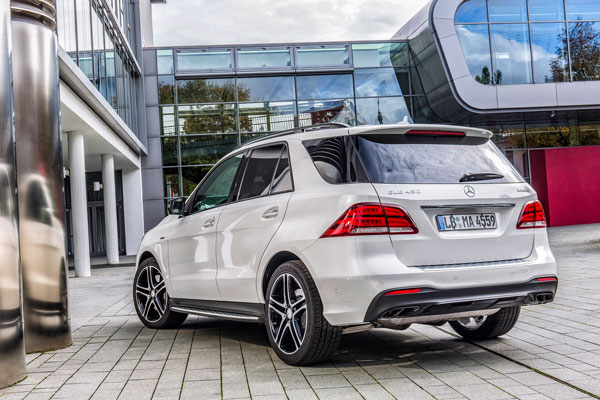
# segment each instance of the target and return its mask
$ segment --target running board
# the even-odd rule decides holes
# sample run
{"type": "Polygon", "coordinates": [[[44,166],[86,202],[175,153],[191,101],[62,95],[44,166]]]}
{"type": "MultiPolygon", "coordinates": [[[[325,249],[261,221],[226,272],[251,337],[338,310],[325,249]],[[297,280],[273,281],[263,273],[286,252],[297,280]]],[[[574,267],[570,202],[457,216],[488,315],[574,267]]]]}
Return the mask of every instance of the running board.
{"type": "Polygon", "coordinates": [[[221,311],[200,309],[180,306],[170,306],[170,310],[177,312],[194,315],[209,317],[220,318],[230,320],[243,321],[260,322],[260,317],[256,316],[240,314],[236,313],[221,311]]]}

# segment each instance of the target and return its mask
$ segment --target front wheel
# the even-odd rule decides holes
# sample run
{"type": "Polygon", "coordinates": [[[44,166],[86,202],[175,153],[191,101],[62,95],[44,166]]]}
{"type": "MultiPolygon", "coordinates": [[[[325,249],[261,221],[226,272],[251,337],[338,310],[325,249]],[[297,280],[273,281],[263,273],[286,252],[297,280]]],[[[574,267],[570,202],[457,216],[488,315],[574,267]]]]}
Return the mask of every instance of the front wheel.
{"type": "Polygon", "coordinates": [[[164,329],[175,328],[181,325],[187,317],[187,314],[179,313],[171,311],[168,306],[169,300],[165,282],[157,262],[154,258],[148,258],[140,264],[135,274],[133,288],[134,305],[139,318],[147,327],[155,329],[164,329]]]}
{"type": "Polygon", "coordinates": [[[481,340],[492,339],[505,334],[511,330],[515,325],[520,314],[520,306],[514,306],[501,309],[494,314],[487,316],[475,317],[471,317],[448,322],[454,331],[466,339],[471,340],[481,340]]]}
{"type": "Polygon", "coordinates": [[[342,328],[330,325],[323,316],[323,306],[315,284],[307,269],[303,263],[295,260],[280,265],[270,279],[266,295],[266,324],[267,334],[271,345],[279,357],[289,365],[305,365],[319,363],[328,358],[337,348],[341,339],[342,328]]]}

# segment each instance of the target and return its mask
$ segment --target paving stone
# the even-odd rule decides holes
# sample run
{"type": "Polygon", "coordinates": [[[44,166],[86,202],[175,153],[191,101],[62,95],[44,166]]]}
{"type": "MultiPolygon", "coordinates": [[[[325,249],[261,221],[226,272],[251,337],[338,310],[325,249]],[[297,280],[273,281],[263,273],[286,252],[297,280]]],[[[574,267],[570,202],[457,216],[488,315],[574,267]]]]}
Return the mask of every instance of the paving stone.
{"type": "Polygon", "coordinates": [[[121,399],[184,399],[350,399],[465,399],[492,399],[517,398],[529,400],[586,398],[586,394],[554,380],[558,379],[600,397],[600,294],[597,283],[600,277],[600,224],[586,226],[549,228],[551,242],[559,267],[560,284],[555,302],[546,305],[523,307],[520,319],[514,329],[500,338],[481,342],[475,345],[459,339],[447,325],[440,327],[415,325],[404,331],[378,329],[344,336],[339,352],[326,364],[299,368],[283,363],[270,347],[262,326],[191,316],[180,329],[156,331],[143,326],[136,315],[129,290],[135,269],[130,267],[95,269],[91,278],[70,278],[71,311],[74,344],[65,349],[26,355],[28,379],[12,387],[0,390],[0,400],[16,398],[121,399]]]}

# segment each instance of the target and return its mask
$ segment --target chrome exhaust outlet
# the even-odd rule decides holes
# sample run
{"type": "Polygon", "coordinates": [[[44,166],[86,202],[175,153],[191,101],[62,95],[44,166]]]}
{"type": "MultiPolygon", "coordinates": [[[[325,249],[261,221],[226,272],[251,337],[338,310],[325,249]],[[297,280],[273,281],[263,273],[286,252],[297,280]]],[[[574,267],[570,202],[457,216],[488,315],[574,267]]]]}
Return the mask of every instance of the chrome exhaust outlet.
{"type": "Polygon", "coordinates": [[[485,310],[481,310],[447,314],[434,315],[411,317],[396,317],[388,318],[380,317],[376,322],[383,327],[397,329],[402,326],[409,325],[414,323],[429,324],[451,321],[469,317],[482,316],[489,316],[499,311],[499,309],[487,309],[485,310]]]}

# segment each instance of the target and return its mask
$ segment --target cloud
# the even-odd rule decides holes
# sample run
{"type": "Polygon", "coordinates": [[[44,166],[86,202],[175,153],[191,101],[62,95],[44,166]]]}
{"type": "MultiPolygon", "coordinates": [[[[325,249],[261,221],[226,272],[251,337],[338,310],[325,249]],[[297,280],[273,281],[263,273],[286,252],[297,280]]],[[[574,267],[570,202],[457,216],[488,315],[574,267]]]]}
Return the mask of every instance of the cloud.
{"type": "Polygon", "coordinates": [[[328,0],[218,0],[167,0],[166,4],[152,4],[153,17],[154,45],[159,46],[233,44],[301,42],[349,41],[354,40],[387,40],[409,19],[426,4],[428,0],[328,0]]]}

